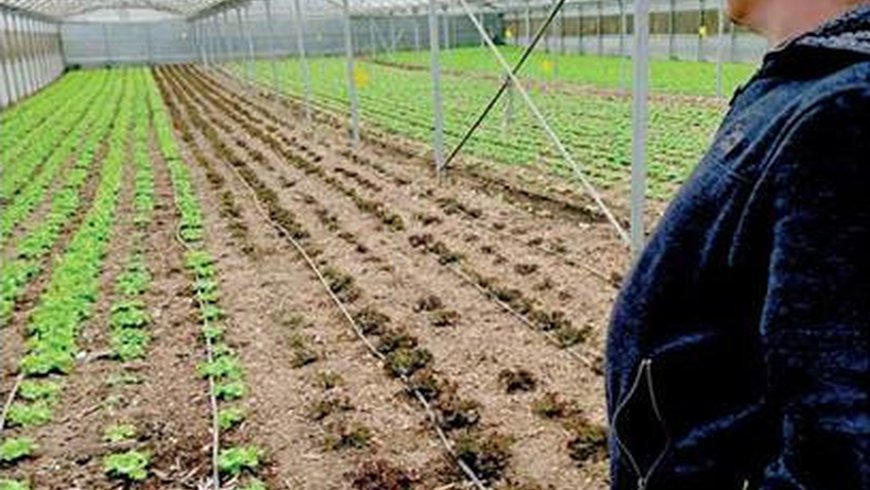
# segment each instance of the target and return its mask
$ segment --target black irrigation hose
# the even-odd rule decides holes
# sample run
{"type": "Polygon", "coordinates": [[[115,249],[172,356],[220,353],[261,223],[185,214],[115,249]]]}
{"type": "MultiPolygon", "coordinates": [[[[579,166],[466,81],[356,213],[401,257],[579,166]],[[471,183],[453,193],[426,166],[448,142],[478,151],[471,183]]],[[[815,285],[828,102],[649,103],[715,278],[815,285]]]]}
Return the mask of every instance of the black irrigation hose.
{"type": "MultiPolygon", "coordinates": [[[[512,83],[511,77],[507,76],[504,80],[498,91],[493,97],[473,125],[471,126],[457,146],[453,149],[443,166],[444,169],[451,163],[477,130],[494,107],[503,94],[512,83]]],[[[533,40],[526,48],[522,56],[514,66],[511,73],[514,77],[523,66],[558,14],[566,0],[558,0],[551,10],[546,20],[537,31],[533,40]]]]}

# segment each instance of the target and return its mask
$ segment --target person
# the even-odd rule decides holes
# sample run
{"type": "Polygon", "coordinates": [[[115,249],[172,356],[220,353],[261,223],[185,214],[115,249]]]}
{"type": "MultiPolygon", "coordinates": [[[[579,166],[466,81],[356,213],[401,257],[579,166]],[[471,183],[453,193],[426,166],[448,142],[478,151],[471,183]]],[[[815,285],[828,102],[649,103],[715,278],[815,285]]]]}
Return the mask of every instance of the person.
{"type": "Polygon", "coordinates": [[[606,388],[610,428],[611,482],[612,490],[849,490],[870,489],[870,225],[870,3],[845,0],[728,0],[732,18],[767,37],[773,47],[757,73],[737,93],[708,153],[675,197],[625,281],[612,313],[606,348],[606,388]]]}

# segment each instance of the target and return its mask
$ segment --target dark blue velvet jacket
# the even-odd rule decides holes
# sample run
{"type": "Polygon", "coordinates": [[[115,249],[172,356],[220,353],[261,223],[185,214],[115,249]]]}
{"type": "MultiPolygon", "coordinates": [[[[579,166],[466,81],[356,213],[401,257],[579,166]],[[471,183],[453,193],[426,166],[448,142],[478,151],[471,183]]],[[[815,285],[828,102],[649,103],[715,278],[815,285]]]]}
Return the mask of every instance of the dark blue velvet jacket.
{"type": "Polygon", "coordinates": [[[614,310],[607,342],[607,388],[613,489],[684,490],[870,490],[870,353],[867,340],[870,333],[870,9],[867,5],[766,55],[761,71],[737,94],[710,150],[673,201],[626,282],[614,310]]]}

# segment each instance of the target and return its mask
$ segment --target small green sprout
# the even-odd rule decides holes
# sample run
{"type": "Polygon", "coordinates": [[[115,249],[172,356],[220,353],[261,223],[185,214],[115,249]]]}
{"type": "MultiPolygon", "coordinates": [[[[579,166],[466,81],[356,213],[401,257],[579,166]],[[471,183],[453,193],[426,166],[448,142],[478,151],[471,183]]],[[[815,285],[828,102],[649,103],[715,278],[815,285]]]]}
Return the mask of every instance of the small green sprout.
{"type": "Polygon", "coordinates": [[[0,462],[5,463],[12,463],[27,457],[31,455],[36,448],[36,446],[32,439],[26,438],[10,438],[12,439],[7,439],[0,443],[0,462]]]}
{"type": "Polygon", "coordinates": [[[104,458],[104,472],[111,477],[132,481],[142,481],[146,479],[148,475],[148,466],[150,462],[150,453],[133,450],[122,453],[118,453],[109,455],[104,458]]]}

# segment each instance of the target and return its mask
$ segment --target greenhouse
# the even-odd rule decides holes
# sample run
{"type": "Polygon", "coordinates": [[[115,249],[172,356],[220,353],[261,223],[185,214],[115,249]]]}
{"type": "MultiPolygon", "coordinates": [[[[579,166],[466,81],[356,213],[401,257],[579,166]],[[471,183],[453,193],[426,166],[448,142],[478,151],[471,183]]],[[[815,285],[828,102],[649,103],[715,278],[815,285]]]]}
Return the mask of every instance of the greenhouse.
{"type": "Polygon", "coordinates": [[[609,315],[622,282],[677,190],[702,159],[735,90],[751,77],[768,48],[765,40],[730,22],[722,0],[0,0],[0,242],[2,246],[0,316],[0,490],[29,489],[547,489],[609,489],[604,353],[609,315]]]}

